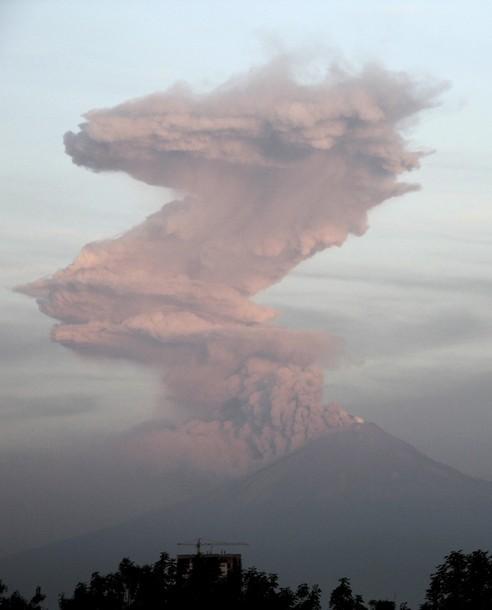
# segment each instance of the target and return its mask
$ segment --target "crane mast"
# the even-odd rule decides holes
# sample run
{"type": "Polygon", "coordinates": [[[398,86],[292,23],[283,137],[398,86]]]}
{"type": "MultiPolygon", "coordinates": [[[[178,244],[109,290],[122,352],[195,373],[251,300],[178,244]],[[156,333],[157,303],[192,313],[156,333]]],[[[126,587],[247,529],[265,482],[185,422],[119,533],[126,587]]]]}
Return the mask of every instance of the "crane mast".
{"type": "Polygon", "coordinates": [[[196,554],[198,555],[202,554],[202,547],[227,546],[248,546],[248,543],[240,542],[234,542],[212,541],[204,540],[200,537],[193,542],[178,542],[177,545],[180,546],[194,546],[196,550],[196,554]]]}

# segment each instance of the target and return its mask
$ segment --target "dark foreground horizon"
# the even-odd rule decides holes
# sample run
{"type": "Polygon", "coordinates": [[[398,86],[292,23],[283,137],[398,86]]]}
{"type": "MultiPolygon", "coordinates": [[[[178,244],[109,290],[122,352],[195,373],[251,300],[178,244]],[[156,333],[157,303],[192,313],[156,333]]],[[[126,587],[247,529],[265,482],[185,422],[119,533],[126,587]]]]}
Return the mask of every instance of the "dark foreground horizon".
{"type": "Polygon", "coordinates": [[[388,434],[374,424],[365,423],[338,429],[248,476],[225,484],[197,497],[141,515],[119,525],[61,541],[0,559],[0,576],[11,588],[28,594],[40,583],[52,603],[60,592],[70,592],[77,582],[88,580],[92,571],[111,572],[123,556],[139,562],[154,561],[163,550],[173,553],[177,542],[205,536],[218,540],[244,540],[250,544],[243,556],[245,564],[280,574],[282,584],[318,583],[324,591],[332,590],[340,577],[349,575],[364,598],[394,598],[414,604],[421,602],[430,570],[451,550],[462,549],[466,552],[479,548],[492,548],[492,483],[472,478],[427,457],[406,443],[388,434]]]}

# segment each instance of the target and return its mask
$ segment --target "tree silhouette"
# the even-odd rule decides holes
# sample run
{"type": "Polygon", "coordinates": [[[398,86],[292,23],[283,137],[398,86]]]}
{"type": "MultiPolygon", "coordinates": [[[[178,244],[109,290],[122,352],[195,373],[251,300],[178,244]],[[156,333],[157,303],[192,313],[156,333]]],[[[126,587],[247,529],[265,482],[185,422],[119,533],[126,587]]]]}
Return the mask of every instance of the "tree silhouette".
{"type": "Polygon", "coordinates": [[[42,593],[39,587],[36,588],[35,595],[28,601],[20,595],[19,591],[14,591],[10,596],[6,597],[7,587],[0,580],[0,610],[41,610],[40,604],[44,601],[45,597],[42,593]]]}
{"type": "Polygon", "coordinates": [[[321,610],[321,589],[316,585],[310,587],[304,583],[297,587],[294,600],[295,604],[293,607],[297,610],[321,610]]]}
{"type": "Polygon", "coordinates": [[[354,597],[349,579],[345,577],[340,579],[339,580],[339,584],[332,592],[330,598],[329,606],[331,610],[365,610],[365,606],[362,598],[359,594],[354,597]]]}
{"type": "MultiPolygon", "coordinates": [[[[121,561],[116,572],[103,575],[94,571],[88,583],[78,583],[71,597],[60,595],[59,610],[179,610],[200,608],[218,610],[315,610],[321,610],[321,592],[320,587],[301,584],[296,588],[280,587],[277,574],[261,572],[253,567],[243,571],[231,569],[225,576],[221,571],[218,556],[194,555],[190,570],[178,574],[176,561],[164,552],[154,564],[138,565],[126,558],[121,561]]],[[[424,603],[419,610],[492,610],[492,557],[487,551],[479,550],[466,554],[460,550],[449,553],[431,576],[424,603]]],[[[330,596],[329,610],[396,610],[395,602],[387,600],[371,600],[366,607],[361,595],[354,595],[349,578],[341,578],[330,596]]],[[[7,596],[7,588],[0,580],[0,610],[41,610],[45,598],[39,587],[29,601],[16,591],[7,596]]],[[[411,610],[406,603],[401,603],[398,610],[411,610]]]]}
{"type": "Polygon", "coordinates": [[[372,610],[396,610],[396,603],[392,601],[386,600],[371,600],[369,603],[369,608],[372,610]]]}
{"type": "Polygon", "coordinates": [[[429,586],[426,593],[425,603],[421,606],[421,610],[490,610],[492,606],[492,559],[486,551],[478,550],[466,555],[460,550],[452,552],[445,557],[444,563],[438,566],[436,570],[431,576],[429,586]]]}
{"type": "Polygon", "coordinates": [[[138,566],[126,558],[121,561],[116,573],[101,576],[98,572],[93,573],[88,584],[80,583],[75,587],[73,597],[69,598],[62,595],[59,601],[59,610],[116,610],[125,609],[140,610],[156,608],[171,608],[176,594],[176,566],[174,561],[164,552],[157,562],[151,565],[138,566]]]}
{"type": "Polygon", "coordinates": [[[191,571],[178,577],[175,561],[163,553],[156,564],[139,566],[127,559],[122,560],[116,573],[103,575],[94,572],[88,584],[80,583],[76,586],[72,597],[60,596],[59,610],[176,610],[202,608],[212,608],[216,610],[287,610],[321,610],[320,600],[321,594],[319,587],[302,584],[295,590],[280,587],[277,575],[264,573],[252,567],[242,574],[232,571],[224,576],[219,569],[219,562],[206,555],[198,555],[194,558],[191,571]]]}

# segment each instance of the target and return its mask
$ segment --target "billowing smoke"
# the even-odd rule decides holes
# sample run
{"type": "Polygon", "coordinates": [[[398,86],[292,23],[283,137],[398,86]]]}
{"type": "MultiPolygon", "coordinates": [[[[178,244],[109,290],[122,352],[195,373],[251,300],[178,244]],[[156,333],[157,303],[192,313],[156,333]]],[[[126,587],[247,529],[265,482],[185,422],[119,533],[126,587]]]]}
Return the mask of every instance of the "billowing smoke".
{"type": "Polygon", "coordinates": [[[325,335],[287,330],[274,324],[275,311],[250,301],[250,297],[283,278],[297,263],[330,246],[341,246],[349,234],[360,235],[366,231],[368,210],[386,200],[417,188],[397,181],[398,174],[416,168],[423,153],[408,150],[400,131],[421,110],[431,105],[437,89],[420,87],[406,77],[371,65],[355,75],[331,68],[321,82],[306,84],[295,80],[290,62],[280,60],[200,96],[182,85],[108,109],[89,111],[78,132],[65,134],[66,150],[76,164],[98,171],[124,171],[139,180],[175,189],[181,196],[120,237],[87,245],[71,266],[21,289],[37,298],[41,311],[61,321],[53,330],[54,340],[76,349],[138,359],[160,368],[166,390],[164,400],[179,414],[174,424],[151,421],[141,434],[156,453],[185,456],[214,467],[243,468],[275,458],[338,425],[350,425],[357,420],[335,405],[323,405],[323,365],[337,354],[337,341],[325,335]]]}

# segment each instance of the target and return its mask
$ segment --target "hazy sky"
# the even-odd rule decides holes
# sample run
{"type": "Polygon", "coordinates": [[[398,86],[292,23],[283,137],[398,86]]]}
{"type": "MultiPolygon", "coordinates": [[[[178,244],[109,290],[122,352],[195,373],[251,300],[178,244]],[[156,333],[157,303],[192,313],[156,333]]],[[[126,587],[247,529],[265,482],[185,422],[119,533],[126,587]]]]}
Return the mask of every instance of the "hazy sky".
{"type": "MultiPolygon", "coordinates": [[[[266,2],[172,1],[124,2],[13,1],[0,4],[0,62],[2,69],[0,179],[2,210],[0,233],[0,472],[10,489],[3,511],[14,522],[2,539],[12,548],[111,521],[115,508],[102,493],[109,477],[122,498],[132,464],[127,458],[101,457],[105,443],[148,418],[161,391],[157,374],[124,361],[84,359],[49,340],[52,321],[39,313],[33,300],[11,292],[12,287],[49,274],[71,262],[85,243],[124,232],[171,198],[164,190],[138,183],[124,174],[94,174],[73,165],[63,148],[62,134],[77,127],[82,113],[166,88],[176,81],[185,81],[204,92],[236,73],[261,63],[279,48],[319,47],[322,54],[359,64],[371,59],[419,77],[450,81],[440,106],[426,113],[410,133],[413,143],[436,150],[410,178],[422,184],[422,190],[391,201],[371,213],[369,232],[302,264],[290,276],[257,297],[258,302],[274,305],[283,312],[281,320],[291,327],[326,329],[346,341],[346,357],[337,370],[327,372],[326,395],[435,457],[467,472],[492,479],[491,275],[490,271],[492,166],[490,109],[492,101],[490,74],[492,8],[483,2],[298,1],[266,2]],[[53,506],[88,495],[93,498],[94,515],[63,520],[53,506]],[[44,507],[33,526],[28,509],[18,509],[21,499],[44,507]],[[55,514],[63,523],[49,529],[55,514]]],[[[161,494],[142,492],[140,504],[126,495],[121,516],[161,500],[161,494]]],[[[135,467],[131,473],[134,486],[142,471],[135,467]]]]}

